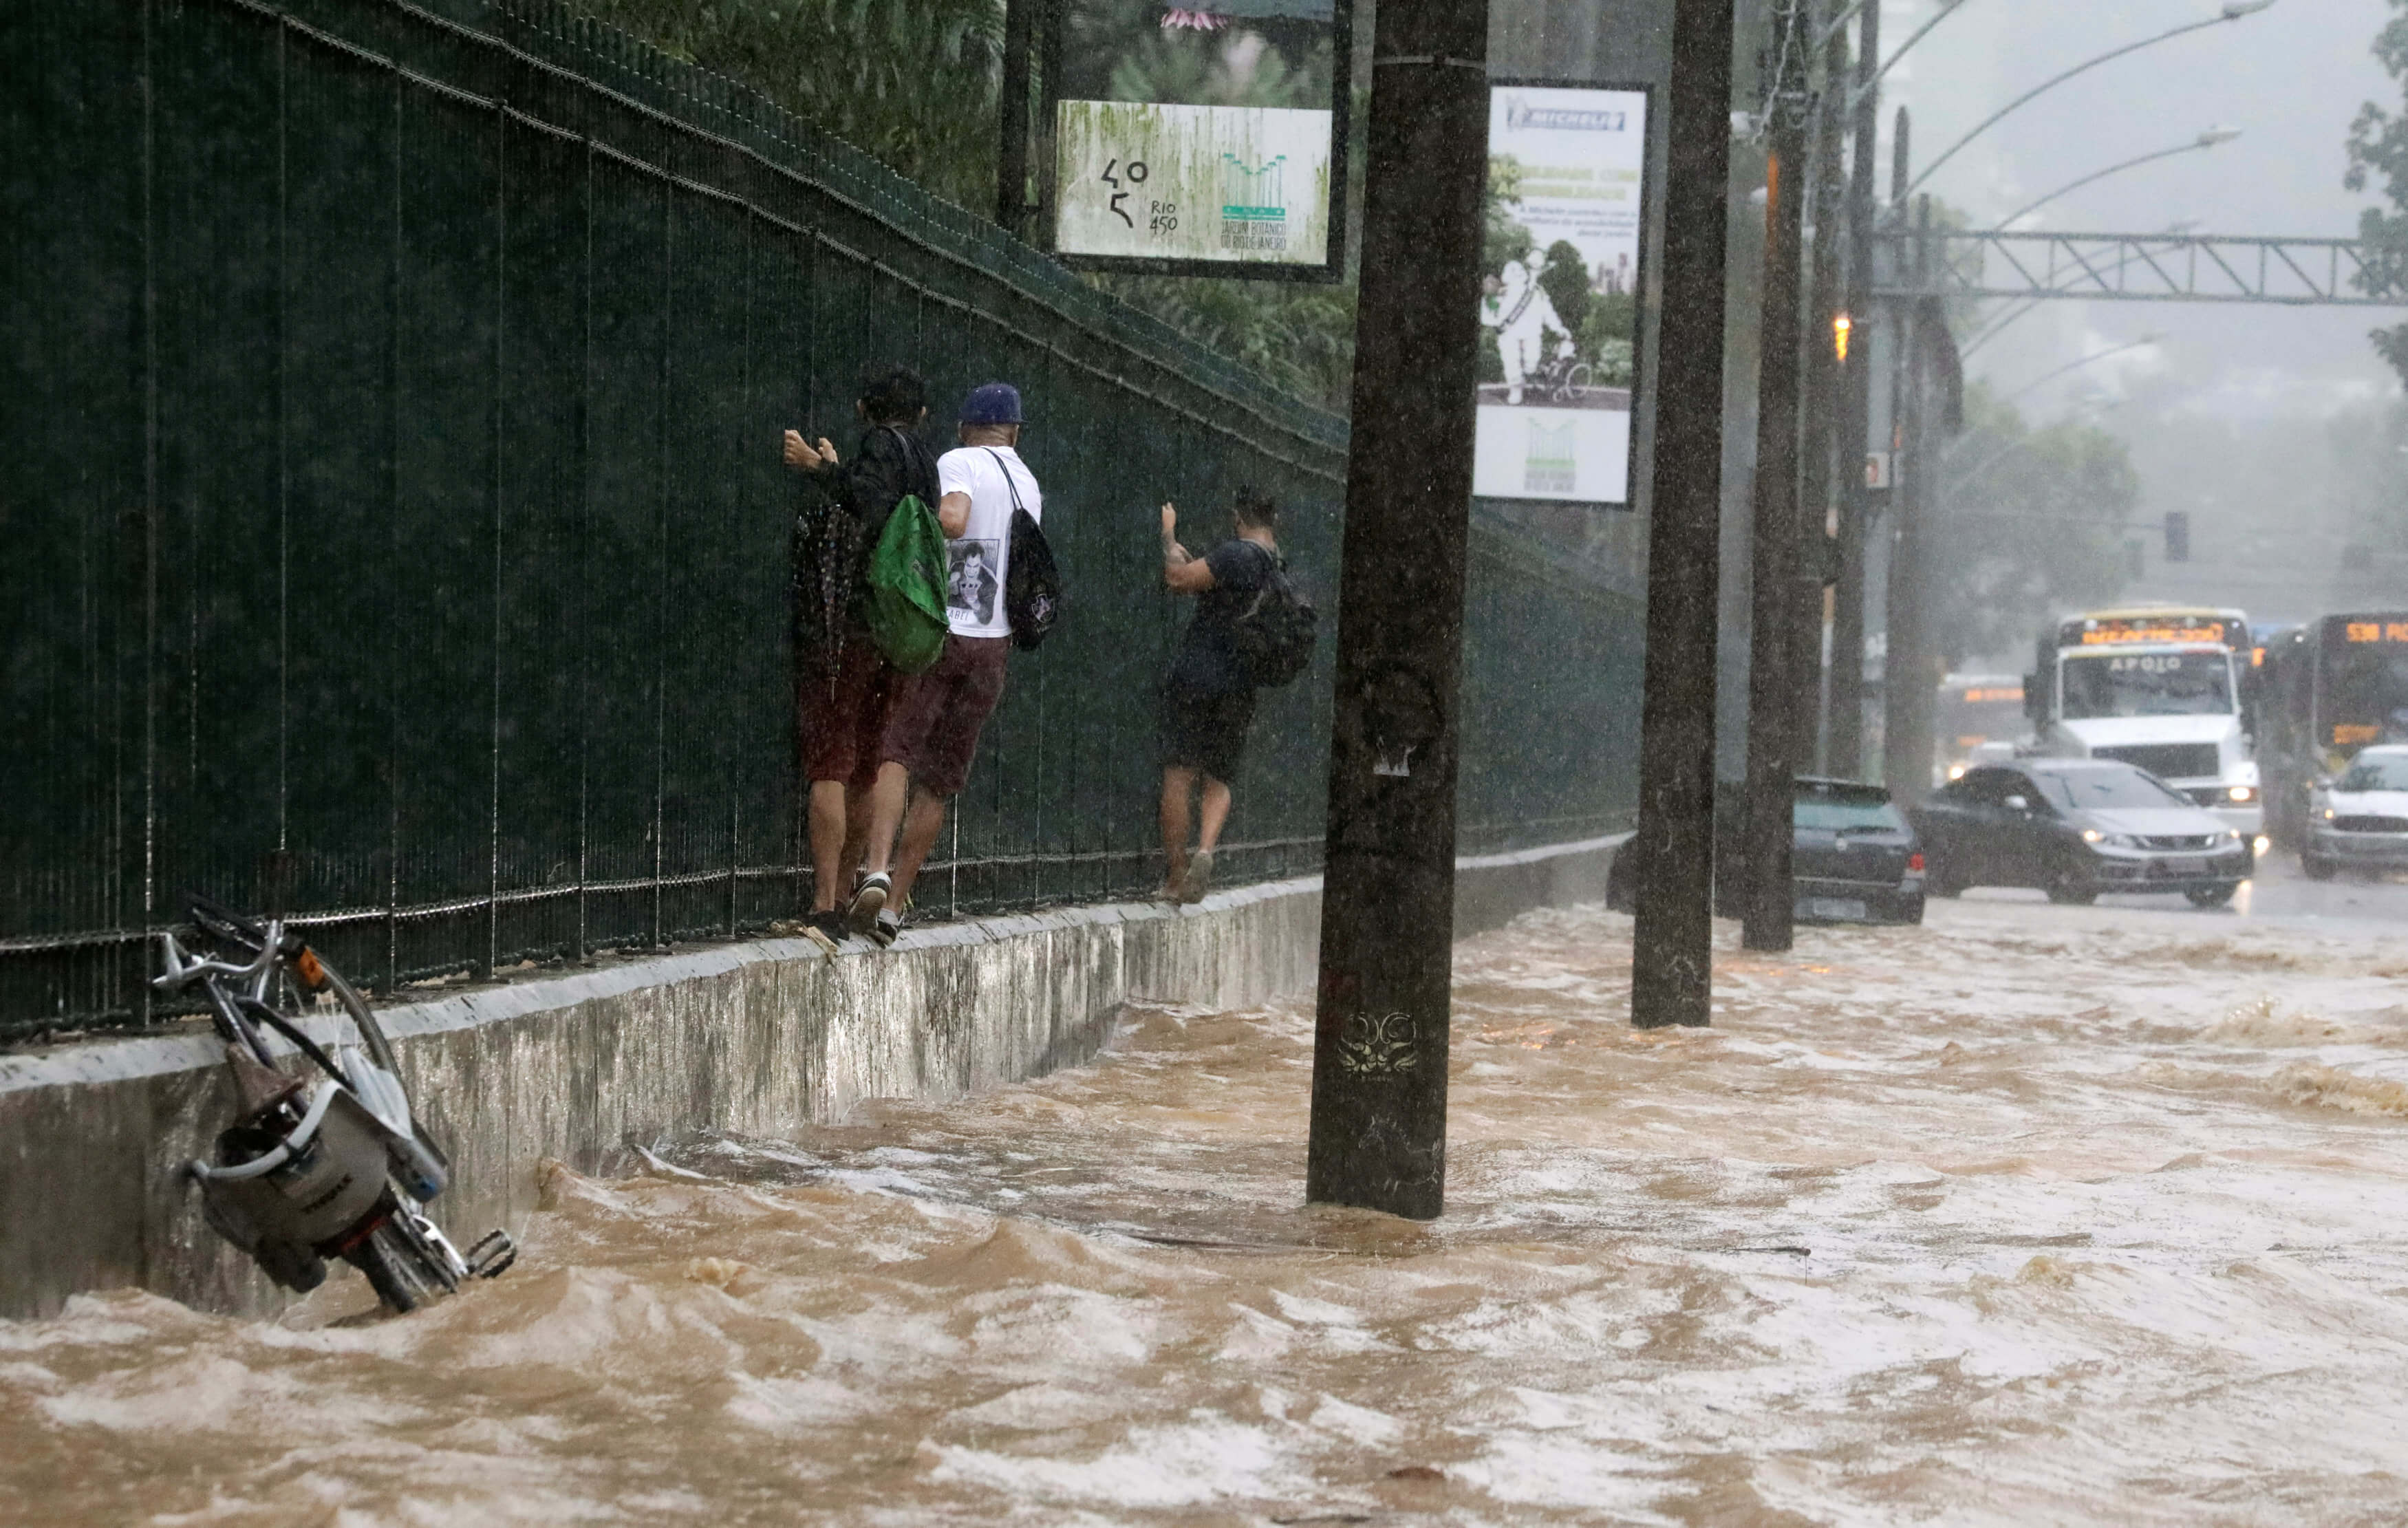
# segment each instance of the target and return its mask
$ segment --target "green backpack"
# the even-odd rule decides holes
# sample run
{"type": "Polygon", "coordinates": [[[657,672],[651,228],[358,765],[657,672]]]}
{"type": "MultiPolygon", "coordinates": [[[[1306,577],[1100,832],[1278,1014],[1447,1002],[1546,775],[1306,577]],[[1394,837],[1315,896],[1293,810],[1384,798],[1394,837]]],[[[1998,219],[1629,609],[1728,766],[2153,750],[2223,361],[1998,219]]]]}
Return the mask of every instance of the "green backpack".
{"type": "Polygon", "coordinates": [[[942,653],[949,630],[945,596],[946,563],[943,536],[935,512],[917,494],[905,494],[891,511],[868,561],[867,616],[871,635],[889,664],[900,673],[918,674],[933,666],[942,653]]]}

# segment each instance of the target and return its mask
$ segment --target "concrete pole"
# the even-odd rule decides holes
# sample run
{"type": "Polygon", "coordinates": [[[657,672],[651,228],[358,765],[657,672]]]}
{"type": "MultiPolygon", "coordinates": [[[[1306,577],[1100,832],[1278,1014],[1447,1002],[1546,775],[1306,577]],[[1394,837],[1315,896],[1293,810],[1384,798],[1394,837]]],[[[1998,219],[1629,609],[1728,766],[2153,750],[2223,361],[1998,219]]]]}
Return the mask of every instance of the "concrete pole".
{"type": "Polygon", "coordinates": [[[1791,801],[1804,707],[1795,664],[1799,553],[1799,469],[1800,278],[1803,208],[1811,175],[1806,148],[1804,55],[1799,0],[1787,0],[1776,24],[1770,121],[1761,297],[1756,464],[1754,486],[1748,739],[1742,855],[1743,946],[1754,950],[1784,950],[1792,946],[1791,801]]]}
{"type": "Polygon", "coordinates": [[[1841,380],[1834,339],[1834,320],[1842,309],[1842,238],[1846,188],[1842,168],[1847,49],[1844,37],[1835,35],[1828,40],[1816,113],[1812,222],[1814,230],[1809,302],[1802,326],[1805,362],[1800,490],[1801,536],[1814,555],[1802,557],[1797,595],[1801,607],[1795,635],[1794,670],[1799,677],[1799,767],[1828,773],[1828,737],[1819,725],[1828,687],[1823,658],[1828,572],[1833,548],[1834,429],[1841,380]]]}
{"type": "Polygon", "coordinates": [[[1655,490],[1649,532],[1647,632],[1641,716],[1641,810],[1634,851],[1639,896],[1633,961],[1632,1020],[1639,1027],[1710,1023],[1714,717],[1733,11],[1730,0],[1674,0],[1670,79],[1655,490]]]}
{"type": "MultiPolygon", "coordinates": [[[[1893,797],[1901,807],[1920,800],[1928,792],[1933,755],[1931,731],[1937,679],[1929,639],[1925,563],[1924,498],[1930,481],[1926,377],[1918,329],[1922,317],[1909,308],[1904,315],[1901,332],[1907,357],[1903,398],[1901,463],[1898,477],[1894,534],[1887,593],[1887,651],[1885,673],[1884,777],[1893,797]]],[[[1930,204],[1927,193],[1918,204],[1913,270],[1918,289],[1928,272],[1930,204]]]]}
{"type": "Polygon", "coordinates": [[[1488,106],[1486,0],[1382,0],[1376,19],[1344,541],[1341,559],[1307,1198],[1426,1220],[1442,1211],[1452,942],[1459,677],[1470,497],[1488,106]]]}
{"type": "Polygon", "coordinates": [[[1854,325],[1849,359],[1840,369],[1835,455],[1840,484],[1839,578],[1834,588],[1825,766],[1832,775],[1854,778],[1863,768],[1863,678],[1866,551],[1871,508],[1862,464],[1870,443],[1873,250],[1877,140],[1880,5],[1874,0],[1861,11],[1847,213],[1848,275],[1845,306],[1854,325]]]}

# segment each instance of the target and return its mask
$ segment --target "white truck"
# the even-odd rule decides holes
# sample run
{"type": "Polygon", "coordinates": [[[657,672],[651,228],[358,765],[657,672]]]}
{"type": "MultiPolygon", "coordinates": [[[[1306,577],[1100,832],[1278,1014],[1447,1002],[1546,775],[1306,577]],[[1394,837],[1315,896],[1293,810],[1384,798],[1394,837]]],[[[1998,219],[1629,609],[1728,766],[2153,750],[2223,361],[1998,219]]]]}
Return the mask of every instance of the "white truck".
{"type": "Polygon", "coordinates": [[[2245,615],[2237,609],[2151,607],[2093,612],[2069,617],[2039,638],[2035,671],[2024,680],[2025,707],[2035,730],[2034,751],[2042,755],[2117,759],[2145,769],[2243,833],[2261,854],[2265,848],[2261,783],[2253,745],[2257,658],[2245,615]]]}

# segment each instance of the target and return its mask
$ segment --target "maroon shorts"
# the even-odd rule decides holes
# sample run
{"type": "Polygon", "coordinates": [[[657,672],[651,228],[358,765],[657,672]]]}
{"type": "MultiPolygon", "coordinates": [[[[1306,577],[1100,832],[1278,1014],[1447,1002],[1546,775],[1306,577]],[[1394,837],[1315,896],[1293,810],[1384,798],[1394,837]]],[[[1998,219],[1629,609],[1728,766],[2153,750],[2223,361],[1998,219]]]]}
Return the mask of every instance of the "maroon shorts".
{"type": "Polygon", "coordinates": [[[948,636],[942,656],[932,668],[906,681],[906,690],[883,735],[882,758],[903,764],[914,782],[930,793],[949,797],[958,793],[967,781],[983,723],[995,708],[1003,692],[1010,638],[948,636]]]}
{"type": "Polygon", "coordinates": [[[804,776],[810,782],[839,781],[865,788],[873,782],[880,764],[882,739],[910,680],[891,668],[866,630],[850,633],[833,661],[806,661],[797,673],[797,719],[804,776]]]}

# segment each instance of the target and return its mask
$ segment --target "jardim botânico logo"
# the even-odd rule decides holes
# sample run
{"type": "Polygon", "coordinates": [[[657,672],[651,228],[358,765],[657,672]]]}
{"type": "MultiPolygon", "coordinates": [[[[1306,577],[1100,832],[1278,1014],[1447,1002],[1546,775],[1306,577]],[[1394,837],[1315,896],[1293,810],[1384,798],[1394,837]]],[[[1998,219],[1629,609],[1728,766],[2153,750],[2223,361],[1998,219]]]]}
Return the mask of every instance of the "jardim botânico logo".
{"type": "Polygon", "coordinates": [[[1233,152],[1222,154],[1222,246],[1228,250],[1284,251],[1288,243],[1288,213],[1283,180],[1286,155],[1276,155],[1256,165],[1250,165],[1233,152]]]}

